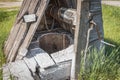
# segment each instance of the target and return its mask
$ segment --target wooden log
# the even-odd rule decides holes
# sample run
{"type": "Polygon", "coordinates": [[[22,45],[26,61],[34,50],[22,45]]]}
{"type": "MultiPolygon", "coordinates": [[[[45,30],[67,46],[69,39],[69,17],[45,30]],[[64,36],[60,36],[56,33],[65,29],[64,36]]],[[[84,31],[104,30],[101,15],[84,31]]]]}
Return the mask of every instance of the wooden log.
{"type": "Polygon", "coordinates": [[[84,52],[86,44],[87,38],[87,32],[89,28],[89,0],[77,0],[77,23],[75,31],[75,43],[74,41],[75,47],[75,52],[74,57],[72,61],[71,77],[71,80],[78,80],[78,76],[80,72],[80,66],[81,58],[81,54],[84,52]]]}
{"type": "MultiPolygon", "coordinates": [[[[37,7],[39,7],[36,13],[36,14],[38,17],[37,22],[36,22],[32,24],[31,25],[25,38],[19,50],[18,54],[19,56],[19,54],[22,50],[23,49],[28,49],[28,48],[33,37],[37,28],[39,25],[42,17],[45,12],[46,7],[48,6],[49,0],[43,0],[40,2],[40,6],[37,7]]],[[[27,54],[26,52],[25,55],[23,53],[23,57],[27,54]]],[[[19,59],[21,59],[20,57],[19,59]]],[[[17,57],[17,59],[18,59],[18,58],[17,57]]]]}

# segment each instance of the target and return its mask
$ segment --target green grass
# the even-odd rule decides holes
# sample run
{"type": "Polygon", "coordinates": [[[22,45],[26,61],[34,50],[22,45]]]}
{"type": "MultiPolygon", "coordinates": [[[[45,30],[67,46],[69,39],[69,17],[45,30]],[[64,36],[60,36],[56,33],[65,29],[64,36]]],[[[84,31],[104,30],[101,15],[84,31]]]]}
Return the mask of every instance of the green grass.
{"type": "Polygon", "coordinates": [[[116,7],[103,5],[103,19],[104,25],[105,41],[107,41],[108,42],[116,45],[116,48],[113,48],[109,46],[106,46],[106,51],[104,55],[102,52],[98,52],[95,50],[93,51],[89,54],[87,56],[85,65],[87,66],[85,68],[83,62],[84,58],[83,60],[84,55],[82,58],[81,65],[80,80],[120,80],[120,31],[119,33],[120,29],[120,7],[116,7]]]}
{"type": "Polygon", "coordinates": [[[83,62],[84,58],[83,60],[84,55],[82,58],[81,65],[81,67],[82,65],[81,70],[79,78],[80,76],[80,80],[120,80],[120,52],[117,51],[119,50],[114,49],[116,50],[114,50],[108,55],[103,54],[103,52],[97,52],[96,50],[92,51],[89,55],[88,53],[85,64],[85,68],[84,65],[84,60],[83,62]]]}
{"type": "Polygon", "coordinates": [[[120,29],[120,8],[118,7],[109,6],[103,5],[103,20],[104,24],[105,38],[107,40],[110,42],[111,42],[116,45],[119,46],[120,44],[120,31],[119,33],[120,29]]]}
{"type": "MultiPolygon", "coordinates": [[[[3,53],[3,48],[4,42],[8,36],[9,33],[11,28],[13,25],[15,19],[16,13],[17,15],[18,10],[11,11],[7,11],[7,9],[0,9],[0,65],[1,67],[4,62],[5,61],[3,53]]],[[[0,80],[2,80],[2,79],[0,75],[0,80]]],[[[1,72],[0,74],[1,75],[1,72]]]]}
{"type": "Polygon", "coordinates": [[[0,58],[1,60],[2,59],[1,61],[0,59],[0,62],[1,64],[3,60],[2,58],[3,58],[3,52],[2,51],[4,42],[6,39],[8,35],[10,30],[13,25],[15,19],[16,13],[19,11],[8,11],[1,9],[0,10],[0,58]]]}
{"type": "MultiPolygon", "coordinates": [[[[105,41],[106,41],[115,45],[117,46],[115,47],[120,47],[120,31],[119,33],[120,29],[120,7],[115,7],[111,6],[103,5],[103,19],[104,27],[105,41]]],[[[109,53],[110,51],[111,53],[114,48],[107,46],[107,50],[105,50],[109,53]]]]}
{"type": "MultiPolygon", "coordinates": [[[[88,55],[88,61],[91,61],[92,59],[92,66],[91,66],[84,71],[84,73],[80,73],[83,75],[79,77],[81,78],[85,78],[85,80],[100,80],[98,79],[105,80],[120,80],[120,68],[119,70],[120,64],[120,56],[119,49],[117,47],[119,47],[120,43],[120,26],[119,28],[120,24],[120,8],[109,6],[107,6],[103,5],[103,17],[104,25],[105,39],[106,41],[114,44],[117,46],[116,48],[107,47],[107,50],[106,55],[100,53],[99,52],[97,56],[96,53],[98,52],[94,52],[90,55],[88,55]],[[101,55],[100,57],[98,56],[101,55]]],[[[16,13],[17,15],[18,10],[8,11],[8,9],[0,9],[0,65],[1,67],[4,62],[5,61],[3,53],[3,48],[4,42],[8,36],[8,35],[13,24],[15,19],[16,13]]],[[[2,78],[0,78],[0,80],[2,80],[2,78]]],[[[0,75],[2,75],[1,73],[0,75]]]]}

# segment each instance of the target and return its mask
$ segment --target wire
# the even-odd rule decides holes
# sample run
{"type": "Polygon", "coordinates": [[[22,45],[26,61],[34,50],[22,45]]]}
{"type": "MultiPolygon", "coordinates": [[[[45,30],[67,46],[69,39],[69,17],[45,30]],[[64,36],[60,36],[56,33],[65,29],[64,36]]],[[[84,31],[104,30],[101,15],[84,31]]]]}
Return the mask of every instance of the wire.
{"type": "Polygon", "coordinates": [[[84,61],[83,66],[84,64],[84,71],[85,69],[86,64],[85,66],[86,63],[87,53],[89,45],[90,32],[93,30],[94,25],[92,24],[91,23],[89,30],[88,28],[87,36],[87,40],[85,49],[84,54],[84,61]]]}

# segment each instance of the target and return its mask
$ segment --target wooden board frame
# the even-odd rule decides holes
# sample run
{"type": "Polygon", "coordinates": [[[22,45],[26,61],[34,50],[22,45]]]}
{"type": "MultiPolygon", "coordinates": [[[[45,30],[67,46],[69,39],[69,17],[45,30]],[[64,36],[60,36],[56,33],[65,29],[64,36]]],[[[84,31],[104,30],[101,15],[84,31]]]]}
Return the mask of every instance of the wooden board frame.
{"type": "Polygon", "coordinates": [[[80,71],[80,66],[81,58],[81,54],[84,53],[85,48],[87,39],[87,32],[89,28],[89,0],[77,0],[77,22],[75,32],[75,37],[74,41],[75,47],[74,47],[75,49],[75,53],[72,61],[71,76],[71,80],[78,80],[78,78],[80,71]]]}

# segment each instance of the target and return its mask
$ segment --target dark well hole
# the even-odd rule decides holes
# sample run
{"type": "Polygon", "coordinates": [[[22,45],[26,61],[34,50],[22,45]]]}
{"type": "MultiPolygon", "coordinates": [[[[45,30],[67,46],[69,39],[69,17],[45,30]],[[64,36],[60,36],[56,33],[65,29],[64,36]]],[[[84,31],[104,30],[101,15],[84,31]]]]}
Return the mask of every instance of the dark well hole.
{"type": "Polygon", "coordinates": [[[62,50],[66,48],[71,44],[71,40],[69,36],[68,38],[68,34],[52,33],[48,33],[43,35],[39,38],[39,44],[40,48],[41,48],[47,52],[48,53],[52,53],[62,50]]]}

